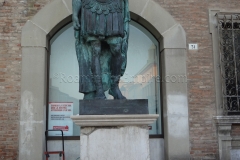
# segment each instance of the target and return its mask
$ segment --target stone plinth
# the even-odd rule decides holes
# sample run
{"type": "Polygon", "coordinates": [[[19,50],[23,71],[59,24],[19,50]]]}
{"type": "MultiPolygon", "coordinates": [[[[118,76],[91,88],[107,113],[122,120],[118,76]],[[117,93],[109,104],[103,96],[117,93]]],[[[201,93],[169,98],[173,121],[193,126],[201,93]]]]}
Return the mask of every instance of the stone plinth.
{"type": "Polygon", "coordinates": [[[71,116],[72,120],[78,125],[81,126],[80,154],[81,160],[144,160],[150,160],[149,148],[149,144],[148,125],[152,123],[157,119],[159,115],[152,115],[87,115],[71,116]]]}
{"type": "Polygon", "coordinates": [[[121,99],[115,100],[117,99],[111,100],[97,100],[93,99],[95,100],[79,100],[79,115],[116,115],[123,114],[149,114],[148,109],[148,100],[146,99],[121,99]]]}

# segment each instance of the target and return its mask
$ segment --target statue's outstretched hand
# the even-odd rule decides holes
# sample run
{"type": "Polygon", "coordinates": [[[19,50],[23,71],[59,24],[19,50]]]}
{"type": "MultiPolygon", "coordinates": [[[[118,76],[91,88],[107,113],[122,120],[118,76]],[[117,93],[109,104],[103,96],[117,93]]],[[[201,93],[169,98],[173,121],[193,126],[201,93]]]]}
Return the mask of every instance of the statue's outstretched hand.
{"type": "Polygon", "coordinates": [[[80,29],[80,25],[78,16],[76,15],[77,16],[73,16],[73,24],[74,30],[79,30],[80,29]]]}

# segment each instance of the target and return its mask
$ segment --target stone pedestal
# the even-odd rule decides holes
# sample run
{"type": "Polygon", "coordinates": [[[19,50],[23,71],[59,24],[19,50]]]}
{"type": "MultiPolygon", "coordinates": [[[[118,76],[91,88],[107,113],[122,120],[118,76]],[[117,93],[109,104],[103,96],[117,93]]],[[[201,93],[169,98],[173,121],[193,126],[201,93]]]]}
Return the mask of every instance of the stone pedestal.
{"type": "Polygon", "coordinates": [[[81,160],[150,160],[149,148],[149,144],[148,125],[152,123],[157,119],[159,115],[147,115],[143,114],[141,115],[87,115],[71,116],[72,120],[78,125],[81,126],[80,145],[80,156],[81,160]]]}

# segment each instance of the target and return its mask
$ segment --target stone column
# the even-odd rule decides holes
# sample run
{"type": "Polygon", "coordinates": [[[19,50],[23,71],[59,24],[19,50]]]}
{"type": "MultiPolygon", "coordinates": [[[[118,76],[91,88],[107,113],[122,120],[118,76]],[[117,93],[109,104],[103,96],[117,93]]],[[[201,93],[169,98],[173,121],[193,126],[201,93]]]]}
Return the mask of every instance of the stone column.
{"type": "Polygon", "coordinates": [[[19,160],[26,160],[37,159],[41,160],[45,158],[43,153],[45,145],[45,141],[44,132],[46,128],[45,124],[46,106],[46,96],[44,96],[46,93],[46,82],[47,77],[46,72],[47,63],[46,59],[47,55],[47,50],[42,47],[22,47],[22,68],[21,97],[20,120],[20,124],[19,131],[20,129],[19,138],[19,160]]]}
{"type": "Polygon", "coordinates": [[[157,119],[159,115],[147,115],[87,115],[71,116],[72,119],[77,125],[81,126],[80,145],[80,156],[81,160],[89,160],[93,159],[104,160],[124,160],[128,159],[135,160],[150,160],[149,147],[149,142],[148,125],[152,123],[157,119]]]}
{"type": "Polygon", "coordinates": [[[189,159],[190,155],[189,146],[189,139],[188,106],[187,82],[186,59],[186,49],[164,49],[163,53],[161,54],[163,63],[162,75],[163,77],[163,100],[162,98],[163,104],[164,127],[165,153],[165,158],[171,160],[184,160],[189,159]]]}

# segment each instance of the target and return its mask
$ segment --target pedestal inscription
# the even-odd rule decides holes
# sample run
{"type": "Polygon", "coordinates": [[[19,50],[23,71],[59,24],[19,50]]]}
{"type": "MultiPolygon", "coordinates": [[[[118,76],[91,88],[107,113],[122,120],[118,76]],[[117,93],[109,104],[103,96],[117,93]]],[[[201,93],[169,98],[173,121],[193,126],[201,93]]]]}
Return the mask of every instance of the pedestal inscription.
{"type": "Polygon", "coordinates": [[[80,110],[79,108],[80,113],[78,114],[83,115],[107,115],[126,114],[148,114],[148,100],[146,99],[129,100],[123,99],[125,100],[80,100],[79,104],[80,110]]]}

